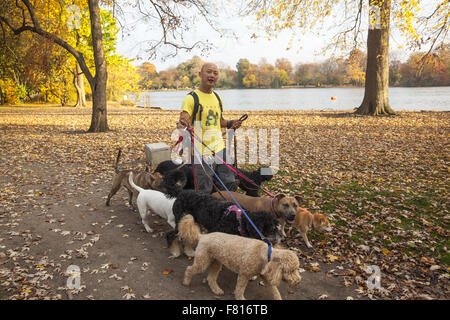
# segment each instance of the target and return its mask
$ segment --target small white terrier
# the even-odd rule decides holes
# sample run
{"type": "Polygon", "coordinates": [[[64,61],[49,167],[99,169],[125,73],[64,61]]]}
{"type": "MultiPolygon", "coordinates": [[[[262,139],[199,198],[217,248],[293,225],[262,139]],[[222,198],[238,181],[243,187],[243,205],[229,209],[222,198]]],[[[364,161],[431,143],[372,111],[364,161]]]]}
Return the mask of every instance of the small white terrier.
{"type": "Polygon", "coordinates": [[[140,187],[134,184],[133,179],[133,174],[134,173],[130,172],[129,177],[129,182],[132,187],[138,191],[138,195],[136,201],[138,209],[140,215],[145,228],[147,232],[153,232],[153,230],[148,223],[148,219],[150,215],[149,211],[157,214],[163,218],[167,220],[168,224],[174,229],[176,225],[175,220],[172,210],[173,204],[177,198],[173,197],[173,198],[161,192],[154,190],[147,190],[140,187]]]}

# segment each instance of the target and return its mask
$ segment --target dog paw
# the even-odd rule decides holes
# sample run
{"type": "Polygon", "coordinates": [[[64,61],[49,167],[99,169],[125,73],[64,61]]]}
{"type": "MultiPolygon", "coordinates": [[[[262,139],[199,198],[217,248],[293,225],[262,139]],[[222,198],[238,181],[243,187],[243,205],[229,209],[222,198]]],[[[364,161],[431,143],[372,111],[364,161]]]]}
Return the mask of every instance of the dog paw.
{"type": "Polygon", "coordinates": [[[194,257],[195,253],[195,252],[194,250],[190,250],[186,251],[186,248],[184,252],[187,257],[194,257]]]}
{"type": "Polygon", "coordinates": [[[167,258],[171,259],[174,259],[179,257],[180,255],[180,253],[174,253],[176,254],[172,254],[167,258]]]}
{"type": "Polygon", "coordinates": [[[153,231],[153,229],[146,225],[145,226],[144,225],[145,229],[148,233],[152,233],[153,231]]]}
{"type": "Polygon", "coordinates": [[[216,295],[224,295],[224,291],[222,289],[218,288],[212,289],[211,287],[212,292],[216,295]]]}
{"type": "MultiPolygon", "coordinates": [[[[190,285],[190,281],[189,281],[185,279],[183,281],[183,285],[188,286],[190,285]]],[[[171,258],[170,256],[169,258],[171,258]]]]}

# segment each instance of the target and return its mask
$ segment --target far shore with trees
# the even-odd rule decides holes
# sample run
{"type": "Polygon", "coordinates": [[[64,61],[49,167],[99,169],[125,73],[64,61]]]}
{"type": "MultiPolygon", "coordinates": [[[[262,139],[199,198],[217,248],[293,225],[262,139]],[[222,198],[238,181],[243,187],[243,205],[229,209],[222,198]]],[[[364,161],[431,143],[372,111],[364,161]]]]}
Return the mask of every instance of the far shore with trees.
{"type": "MultiPolygon", "coordinates": [[[[313,63],[298,63],[294,65],[286,58],[278,58],[273,66],[264,58],[256,64],[245,58],[240,58],[234,68],[219,62],[220,79],[216,87],[220,89],[286,88],[297,87],[363,87],[365,82],[366,53],[356,49],[351,51],[347,58],[329,58],[321,62],[313,63]]],[[[108,81],[106,92],[108,101],[126,102],[122,100],[124,95],[146,91],[173,90],[189,90],[197,87],[200,81],[198,73],[205,59],[196,56],[174,67],[158,72],[152,62],[145,62],[135,68],[132,64],[133,60],[113,53],[109,58],[108,81]]],[[[13,104],[25,102],[58,103],[62,105],[72,104],[83,106],[87,103],[80,104],[79,91],[83,90],[88,100],[92,100],[91,88],[84,88],[82,79],[69,67],[57,72],[62,63],[61,52],[56,51],[53,66],[52,61],[44,63],[51,70],[42,70],[42,66],[33,61],[26,61],[25,72],[37,71],[38,78],[15,87],[13,79],[9,82],[11,87],[3,92],[2,102],[13,104]],[[55,80],[59,81],[59,86],[55,86],[55,80]]],[[[450,86],[450,44],[433,52],[423,64],[421,59],[425,53],[412,53],[405,62],[401,62],[395,53],[390,58],[389,79],[390,86],[401,87],[450,86]]],[[[47,60],[47,56],[35,55],[38,59],[47,60]]],[[[31,45],[29,50],[34,51],[35,47],[31,45]]],[[[23,76],[19,73],[17,78],[20,80],[23,76]]],[[[50,47],[48,52],[55,49],[50,47]]]]}
{"type": "MultiPolygon", "coordinates": [[[[266,59],[262,59],[257,65],[246,58],[241,58],[237,63],[235,68],[219,63],[220,77],[217,87],[222,89],[249,88],[315,87],[363,87],[365,82],[366,62],[367,58],[365,53],[357,49],[351,51],[347,58],[330,58],[318,63],[300,63],[293,65],[287,58],[280,58],[276,60],[275,65],[268,63],[266,59]]],[[[424,53],[417,53],[411,54],[405,63],[400,61],[394,53],[391,57],[389,79],[390,86],[399,87],[444,86],[450,86],[450,46],[446,46],[432,53],[423,65],[421,59],[424,53]]],[[[155,66],[147,61],[136,68],[139,76],[138,86],[140,90],[146,90],[187,89],[194,88],[199,85],[198,71],[204,61],[200,57],[195,56],[189,60],[178,65],[178,66],[157,72],[155,66]]]]}

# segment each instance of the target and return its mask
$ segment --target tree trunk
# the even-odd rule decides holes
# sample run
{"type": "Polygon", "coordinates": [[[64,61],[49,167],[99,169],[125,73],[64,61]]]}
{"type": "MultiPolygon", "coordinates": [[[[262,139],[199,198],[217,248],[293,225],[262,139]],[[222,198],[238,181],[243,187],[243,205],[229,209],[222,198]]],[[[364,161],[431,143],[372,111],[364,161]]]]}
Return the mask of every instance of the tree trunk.
{"type": "Polygon", "coordinates": [[[78,63],[76,63],[76,68],[74,72],[74,76],[73,83],[75,88],[77,92],[77,101],[74,107],[85,107],[86,105],[84,82],[83,73],[78,63]]]}
{"type": "Polygon", "coordinates": [[[4,95],[1,86],[0,89],[0,105],[3,105],[5,103],[6,99],[6,97],[4,97],[4,95]]]}
{"type": "Polygon", "coordinates": [[[358,108],[355,113],[363,115],[395,114],[389,104],[388,94],[389,84],[389,25],[391,4],[391,0],[369,0],[371,11],[376,14],[369,16],[369,28],[367,42],[367,63],[365,85],[365,92],[362,104],[358,108]]]}
{"type": "MultiPolygon", "coordinates": [[[[73,72],[73,84],[76,90],[77,96],[77,100],[75,105],[74,106],[74,107],[78,107],[81,106],[81,90],[78,84],[77,68],[75,68],[75,70],[73,72]]],[[[76,63],[77,65],[79,64],[77,63],[76,63]]]]}
{"type": "Polygon", "coordinates": [[[107,69],[102,38],[102,33],[98,0],[88,0],[90,16],[94,58],[96,73],[94,79],[90,84],[92,92],[92,99],[93,106],[91,122],[88,132],[103,132],[108,131],[107,116],[107,101],[106,96],[107,74],[107,69]]]}

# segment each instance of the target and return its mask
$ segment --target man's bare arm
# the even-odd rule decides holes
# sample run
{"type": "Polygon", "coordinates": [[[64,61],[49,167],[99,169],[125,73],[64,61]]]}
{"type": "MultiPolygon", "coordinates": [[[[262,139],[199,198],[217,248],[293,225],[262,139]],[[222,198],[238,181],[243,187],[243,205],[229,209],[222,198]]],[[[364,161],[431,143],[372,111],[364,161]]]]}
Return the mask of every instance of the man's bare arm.
{"type": "Polygon", "coordinates": [[[177,124],[177,128],[182,129],[186,126],[181,123],[189,124],[190,122],[190,116],[188,112],[184,111],[183,110],[180,114],[179,121],[177,124]]]}

